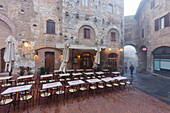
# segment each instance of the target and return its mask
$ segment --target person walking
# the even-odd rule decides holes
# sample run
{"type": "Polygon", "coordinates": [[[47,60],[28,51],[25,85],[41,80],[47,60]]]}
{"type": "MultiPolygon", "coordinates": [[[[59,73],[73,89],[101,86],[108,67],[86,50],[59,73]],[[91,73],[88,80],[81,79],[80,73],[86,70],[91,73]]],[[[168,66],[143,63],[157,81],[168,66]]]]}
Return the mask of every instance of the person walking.
{"type": "Polygon", "coordinates": [[[130,67],[131,68],[129,68],[131,72],[131,78],[133,75],[134,67],[132,63],[130,67]]]}

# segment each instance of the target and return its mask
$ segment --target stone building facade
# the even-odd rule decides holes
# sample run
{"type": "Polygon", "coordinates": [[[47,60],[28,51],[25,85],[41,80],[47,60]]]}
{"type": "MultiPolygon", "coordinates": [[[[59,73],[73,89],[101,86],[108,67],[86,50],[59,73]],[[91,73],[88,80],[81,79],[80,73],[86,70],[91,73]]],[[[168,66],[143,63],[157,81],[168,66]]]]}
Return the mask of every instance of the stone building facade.
{"type": "Polygon", "coordinates": [[[134,40],[135,45],[133,46],[135,47],[137,51],[138,61],[138,66],[139,64],[138,71],[141,72],[145,72],[161,74],[169,76],[170,70],[170,39],[169,41],[170,31],[170,1],[168,0],[142,0],[134,17],[135,20],[133,24],[134,40]]]}
{"type": "Polygon", "coordinates": [[[70,59],[69,64],[67,68],[92,68],[93,61],[95,57],[96,52],[95,50],[98,46],[102,47],[101,58],[101,68],[106,67],[109,65],[115,68],[123,67],[123,52],[120,52],[120,50],[123,46],[124,22],[123,23],[124,13],[124,0],[103,0],[105,1],[97,0],[32,0],[0,0],[0,41],[1,57],[0,64],[1,62],[0,72],[4,72],[4,64],[3,57],[5,45],[5,40],[9,35],[13,35],[17,41],[16,46],[16,59],[14,69],[15,73],[19,71],[19,66],[31,67],[33,73],[37,71],[38,68],[43,67],[50,67],[50,71],[53,71],[55,69],[59,69],[62,52],[62,46],[65,40],[69,40],[73,47],[70,51],[70,59]],[[23,46],[27,42],[28,47],[23,46]],[[75,47],[80,47],[79,49],[75,47]]]}

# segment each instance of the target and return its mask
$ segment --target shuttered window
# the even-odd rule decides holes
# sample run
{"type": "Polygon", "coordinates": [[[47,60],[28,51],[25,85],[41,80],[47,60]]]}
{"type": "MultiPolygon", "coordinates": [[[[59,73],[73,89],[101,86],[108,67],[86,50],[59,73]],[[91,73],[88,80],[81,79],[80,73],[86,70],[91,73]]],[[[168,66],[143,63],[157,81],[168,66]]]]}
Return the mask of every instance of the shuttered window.
{"type": "Polygon", "coordinates": [[[155,22],[155,31],[158,31],[159,29],[159,19],[156,19],[155,22]]]}
{"type": "Polygon", "coordinates": [[[47,33],[50,34],[55,34],[55,22],[52,20],[48,20],[46,23],[47,29],[47,33]]]}
{"type": "Polygon", "coordinates": [[[142,29],[142,38],[144,38],[144,29],[142,29]]]}
{"type": "Polygon", "coordinates": [[[84,31],[84,38],[89,39],[90,39],[90,29],[85,28],[84,31]]]}
{"type": "Polygon", "coordinates": [[[152,0],[150,6],[151,4],[151,9],[155,7],[155,0],[152,0]]]}
{"type": "Polygon", "coordinates": [[[166,16],[165,14],[165,27],[169,27],[169,12],[166,16]]]}

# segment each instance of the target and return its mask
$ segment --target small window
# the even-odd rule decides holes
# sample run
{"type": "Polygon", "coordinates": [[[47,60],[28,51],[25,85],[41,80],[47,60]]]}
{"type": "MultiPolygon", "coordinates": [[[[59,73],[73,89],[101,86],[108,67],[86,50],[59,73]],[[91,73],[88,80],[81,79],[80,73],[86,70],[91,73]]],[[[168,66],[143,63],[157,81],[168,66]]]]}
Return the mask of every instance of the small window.
{"type": "Polygon", "coordinates": [[[84,31],[84,38],[86,39],[90,39],[90,29],[85,28],[84,31]]]}
{"type": "Polygon", "coordinates": [[[88,7],[88,0],[82,0],[82,5],[88,7]]]}
{"type": "Polygon", "coordinates": [[[155,22],[155,31],[158,31],[159,29],[159,20],[161,19],[156,19],[155,22]]]}
{"type": "Polygon", "coordinates": [[[0,5],[0,10],[4,8],[2,7],[4,6],[0,5]]]}
{"type": "Polygon", "coordinates": [[[151,9],[155,7],[155,0],[152,0],[150,6],[151,4],[151,9]]]}
{"type": "Polygon", "coordinates": [[[47,34],[55,34],[55,22],[53,20],[49,20],[46,22],[47,26],[47,34]]]}
{"type": "Polygon", "coordinates": [[[113,5],[111,4],[109,4],[108,11],[109,13],[113,13],[113,5]]]}
{"type": "Polygon", "coordinates": [[[142,29],[142,38],[144,38],[144,29],[142,29]]]}
{"type": "Polygon", "coordinates": [[[116,33],[115,32],[111,32],[111,41],[115,41],[116,39],[116,33]]]}

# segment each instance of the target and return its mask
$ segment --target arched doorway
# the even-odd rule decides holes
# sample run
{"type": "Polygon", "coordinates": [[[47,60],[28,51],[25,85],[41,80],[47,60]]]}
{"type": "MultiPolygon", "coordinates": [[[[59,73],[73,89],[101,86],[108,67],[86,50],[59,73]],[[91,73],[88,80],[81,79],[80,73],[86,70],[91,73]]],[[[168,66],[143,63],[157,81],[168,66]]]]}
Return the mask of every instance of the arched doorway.
{"type": "Polygon", "coordinates": [[[153,69],[154,73],[156,73],[167,76],[170,76],[170,47],[163,46],[158,48],[157,48],[152,52],[153,54],[153,69]]]}
{"type": "Polygon", "coordinates": [[[129,68],[131,64],[133,64],[135,68],[134,72],[136,72],[136,68],[138,65],[138,61],[137,63],[138,59],[138,58],[136,54],[136,50],[134,46],[130,45],[128,45],[124,47],[124,69],[125,73],[128,73],[129,72],[129,68]]]}
{"type": "Polygon", "coordinates": [[[118,69],[118,55],[115,53],[110,53],[108,56],[108,66],[112,68],[114,72],[115,71],[118,69]]]}
{"type": "Polygon", "coordinates": [[[80,67],[83,69],[88,69],[92,68],[93,62],[93,55],[90,53],[85,53],[81,54],[81,62],[80,67]]]}

